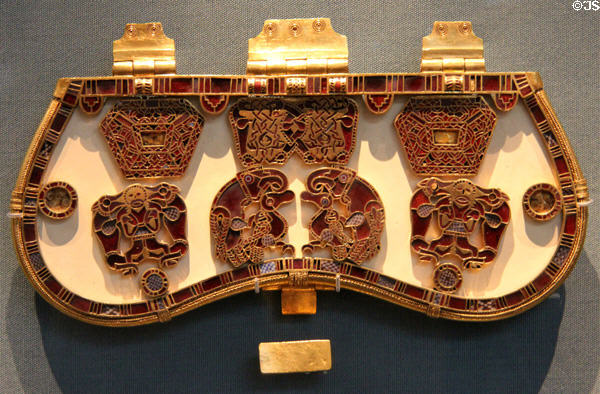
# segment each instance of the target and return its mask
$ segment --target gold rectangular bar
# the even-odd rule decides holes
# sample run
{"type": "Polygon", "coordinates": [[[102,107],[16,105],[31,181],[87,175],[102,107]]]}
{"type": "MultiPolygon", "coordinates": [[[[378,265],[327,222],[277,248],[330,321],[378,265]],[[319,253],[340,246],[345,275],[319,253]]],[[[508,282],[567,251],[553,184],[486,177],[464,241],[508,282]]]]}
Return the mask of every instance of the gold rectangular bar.
{"type": "Polygon", "coordinates": [[[305,340],[301,341],[271,342],[264,342],[259,344],[259,356],[261,373],[265,374],[313,372],[330,370],[332,365],[331,350],[330,340],[305,340]]]}
{"type": "Polygon", "coordinates": [[[306,314],[316,314],[316,292],[314,288],[299,288],[283,287],[281,294],[281,310],[283,315],[306,314]]]}

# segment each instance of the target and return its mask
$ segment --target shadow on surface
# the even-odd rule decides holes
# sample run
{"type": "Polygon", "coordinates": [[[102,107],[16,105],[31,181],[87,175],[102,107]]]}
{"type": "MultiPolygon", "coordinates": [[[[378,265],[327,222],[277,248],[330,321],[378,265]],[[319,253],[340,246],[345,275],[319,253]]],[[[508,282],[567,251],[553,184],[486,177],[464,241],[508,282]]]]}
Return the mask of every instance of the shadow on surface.
{"type": "MultiPolygon", "coordinates": [[[[10,289],[6,289],[7,293],[7,304],[4,324],[2,328],[10,345],[10,353],[2,354],[3,363],[9,364],[11,354],[16,373],[14,377],[18,377],[20,385],[19,392],[30,393],[55,392],[59,390],[57,383],[52,376],[52,371],[45,353],[42,340],[39,317],[36,312],[38,303],[44,303],[46,308],[51,308],[35,291],[25,276],[21,267],[15,266],[10,281],[10,289]]],[[[0,386],[0,392],[18,392],[17,387],[5,387],[6,381],[1,381],[0,386]]],[[[9,276],[8,270],[4,273],[9,276]]]]}
{"type": "MultiPolygon", "coordinates": [[[[420,314],[365,296],[347,291],[340,293],[319,292],[318,315],[284,317],[279,314],[279,293],[244,294],[211,304],[177,318],[168,324],[131,328],[104,328],[84,324],[63,315],[36,295],[36,310],[46,357],[58,384],[64,392],[134,392],[301,391],[336,391],[505,392],[538,393],[545,379],[554,356],[558,333],[565,308],[565,290],[562,286],[555,294],[537,307],[517,317],[497,322],[473,324],[430,319],[420,314]],[[333,355],[333,369],[327,373],[261,376],[258,363],[258,342],[331,338],[333,355]]],[[[586,332],[598,336],[600,307],[596,304],[588,308],[568,307],[565,319],[586,332]]],[[[14,323],[7,326],[13,347],[13,355],[23,383],[32,368],[26,354],[18,350],[31,334],[14,323]]],[[[571,353],[589,361],[578,374],[583,382],[593,382],[599,368],[596,357],[585,358],[592,351],[587,343],[577,342],[578,348],[571,349],[571,353]]],[[[596,288],[600,285],[584,252],[573,275],[582,288],[596,288]]],[[[16,295],[23,281],[16,278],[12,291],[16,295]]],[[[9,315],[9,323],[19,316],[9,315]]],[[[592,388],[581,387],[583,393],[592,388]]]]}

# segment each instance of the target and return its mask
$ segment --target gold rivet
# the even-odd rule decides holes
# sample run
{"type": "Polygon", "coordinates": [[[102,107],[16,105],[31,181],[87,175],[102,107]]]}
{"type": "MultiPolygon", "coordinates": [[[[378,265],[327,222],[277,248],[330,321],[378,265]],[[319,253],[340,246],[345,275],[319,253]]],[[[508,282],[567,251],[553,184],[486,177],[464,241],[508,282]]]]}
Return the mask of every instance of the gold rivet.
{"type": "Polygon", "coordinates": [[[471,30],[469,23],[465,22],[459,25],[459,31],[463,34],[468,34],[472,31],[471,30]]]}
{"type": "Polygon", "coordinates": [[[270,22],[271,23],[266,24],[264,29],[265,33],[269,36],[271,36],[275,33],[276,29],[276,27],[274,23],[270,22]]]}
{"type": "Polygon", "coordinates": [[[301,34],[301,30],[300,26],[296,23],[291,23],[289,28],[290,28],[291,33],[293,36],[297,36],[301,34]]]}
{"type": "Polygon", "coordinates": [[[437,28],[438,32],[441,36],[445,36],[447,34],[448,30],[448,29],[447,25],[441,23],[437,25],[437,28]]]}
{"type": "Polygon", "coordinates": [[[316,19],[313,23],[312,26],[315,31],[320,32],[326,29],[326,23],[320,19],[316,19]]]}

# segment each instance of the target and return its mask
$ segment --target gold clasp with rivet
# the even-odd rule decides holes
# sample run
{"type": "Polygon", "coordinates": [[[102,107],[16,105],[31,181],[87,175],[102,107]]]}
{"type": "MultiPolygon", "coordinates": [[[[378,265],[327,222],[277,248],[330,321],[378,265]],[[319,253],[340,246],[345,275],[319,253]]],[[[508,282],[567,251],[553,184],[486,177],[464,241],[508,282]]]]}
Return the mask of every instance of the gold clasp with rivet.
{"type": "Polygon", "coordinates": [[[122,75],[145,76],[160,74],[173,74],[176,72],[175,61],[175,46],[173,40],[165,36],[160,22],[135,24],[133,23],[126,25],[125,32],[122,38],[113,42],[113,75],[122,75]]]}
{"type": "Polygon", "coordinates": [[[463,21],[441,22],[436,20],[431,34],[423,38],[422,56],[421,65],[421,72],[461,72],[474,71],[485,72],[485,64],[483,54],[483,40],[474,35],[472,28],[471,22],[463,21]]]}
{"type": "Polygon", "coordinates": [[[259,35],[249,40],[247,75],[285,75],[343,73],[348,73],[348,50],[346,36],[340,35],[334,31],[328,18],[317,18],[313,19],[271,20],[266,20],[263,29],[259,35]]]}

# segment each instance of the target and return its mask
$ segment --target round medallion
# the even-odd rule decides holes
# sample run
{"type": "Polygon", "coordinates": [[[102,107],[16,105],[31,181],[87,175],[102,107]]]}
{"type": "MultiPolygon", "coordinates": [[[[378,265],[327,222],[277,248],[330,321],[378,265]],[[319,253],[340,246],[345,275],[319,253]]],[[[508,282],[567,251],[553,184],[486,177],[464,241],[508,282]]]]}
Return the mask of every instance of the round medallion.
{"type": "Polygon", "coordinates": [[[462,274],[459,268],[453,264],[449,263],[445,263],[438,265],[434,271],[434,276],[433,276],[435,288],[440,291],[449,292],[453,292],[457,290],[460,286],[462,282],[462,274]]]}
{"type": "Polygon", "coordinates": [[[150,268],[143,273],[140,282],[141,287],[143,291],[147,296],[152,297],[157,297],[162,295],[166,293],[168,288],[168,280],[167,276],[165,272],[159,269],[155,268],[150,268]]]}
{"type": "Polygon", "coordinates": [[[527,215],[531,218],[538,221],[548,221],[555,217],[560,211],[562,207],[562,200],[561,195],[557,188],[550,184],[544,183],[532,185],[525,193],[523,199],[523,208],[527,215]]]}
{"type": "Polygon", "coordinates": [[[50,182],[43,187],[38,196],[38,204],[42,213],[47,216],[54,219],[64,219],[71,216],[77,206],[77,195],[73,187],[65,182],[59,181],[54,182],[50,182]]]}

